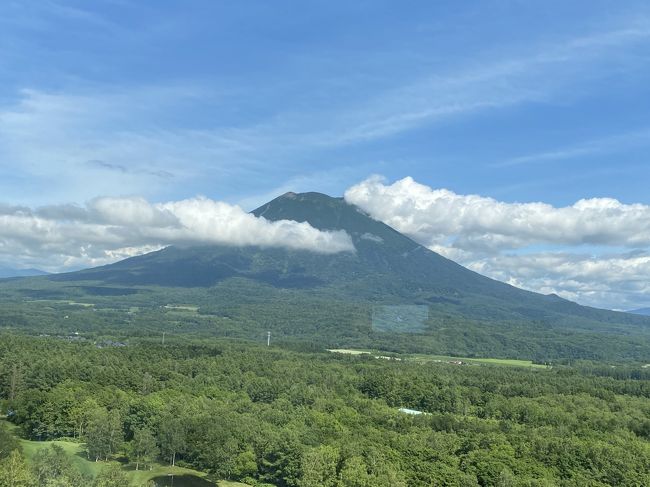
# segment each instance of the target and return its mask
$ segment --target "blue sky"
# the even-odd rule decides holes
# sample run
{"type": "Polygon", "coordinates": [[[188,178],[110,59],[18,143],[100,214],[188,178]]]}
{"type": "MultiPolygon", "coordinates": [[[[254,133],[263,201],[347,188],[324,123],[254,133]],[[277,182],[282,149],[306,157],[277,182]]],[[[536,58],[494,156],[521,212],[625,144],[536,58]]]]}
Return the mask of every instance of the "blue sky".
{"type": "MultiPolygon", "coordinates": [[[[641,1],[573,1],[389,2],[385,1],[325,2],[128,1],[7,0],[0,4],[0,204],[37,208],[49,205],[85,205],[96,197],[141,197],[153,204],[203,196],[251,209],[283,191],[321,191],[338,196],[375,173],[385,176],[387,185],[408,176],[431,189],[444,188],[458,195],[477,194],[506,204],[542,202],[559,209],[585,198],[614,198],[625,204],[650,205],[648,149],[650,145],[650,5],[641,1]]],[[[503,249],[499,253],[567,252],[595,259],[615,253],[647,252],[647,245],[616,242],[604,245],[542,241],[503,249]]],[[[628,304],[645,304],[645,287],[628,304]]],[[[475,255],[462,263],[469,265],[487,257],[475,255]]],[[[515,280],[518,284],[542,291],[542,286],[515,280]]],[[[604,302],[602,297],[582,299],[594,305],[604,302]]],[[[40,263],[21,257],[18,263],[40,263]]]]}

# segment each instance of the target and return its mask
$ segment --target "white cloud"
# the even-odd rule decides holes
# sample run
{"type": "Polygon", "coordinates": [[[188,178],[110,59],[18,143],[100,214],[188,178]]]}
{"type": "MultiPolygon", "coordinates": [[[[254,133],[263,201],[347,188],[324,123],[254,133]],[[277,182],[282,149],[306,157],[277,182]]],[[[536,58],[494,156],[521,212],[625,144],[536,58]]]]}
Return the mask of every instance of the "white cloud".
{"type": "Polygon", "coordinates": [[[583,199],[570,206],[558,208],[545,203],[507,203],[477,195],[460,195],[445,189],[433,189],[419,183],[408,177],[386,186],[381,178],[374,177],[348,189],[345,194],[346,200],[360,207],[376,218],[413,237],[428,246],[443,244],[452,236],[456,247],[465,250],[490,252],[494,250],[513,249],[539,243],[574,245],[585,244],[636,247],[650,245],[650,206],[639,204],[624,204],[612,198],[583,199]]]}
{"type": "Polygon", "coordinates": [[[578,253],[562,252],[543,252],[534,254],[518,255],[502,255],[480,258],[469,262],[468,267],[478,272],[514,285],[546,294],[554,293],[568,299],[595,306],[626,310],[645,306],[650,303],[650,253],[627,253],[596,256],[578,253]]]}
{"type": "Polygon", "coordinates": [[[616,308],[623,308],[646,304],[650,301],[650,255],[644,251],[650,247],[650,206],[641,204],[624,204],[612,198],[598,198],[581,200],[570,206],[560,208],[544,203],[508,203],[477,195],[460,195],[446,189],[434,189],[416,182],[410,177],[388,184],[380,177],[373,177],[348,189],[345,194],[346,201],[358,206],[375,218],[384,222],[429,248],[478,272],[518,286],[544,293],[553,292],[586,304],[616,308]],[[586,254],[585,248],[610,249],[596,255],[586,254]],[[628,248],[627,252],[621,253],[620,248],[628,248]],[[561,251],[549,251],[559,247],[561,251]]]}
{"type": "Polygon", "coordinates": [[[239,207],[201,197],[179,201],[152,204],[141,198],[129,198],[96,198],[83,207],[68,205],[45,207],[32,210],[24,207],[0,206],[0,260],[11,260],[27,265],[54,270],[103,264],[150,251],[172,244],[218,244],[242,246],[280,247],[324,253],[355,251],[349,234],[342,231],[319,231],[307,223],[284,220],[272,222],[245,212],[239,207]]]}

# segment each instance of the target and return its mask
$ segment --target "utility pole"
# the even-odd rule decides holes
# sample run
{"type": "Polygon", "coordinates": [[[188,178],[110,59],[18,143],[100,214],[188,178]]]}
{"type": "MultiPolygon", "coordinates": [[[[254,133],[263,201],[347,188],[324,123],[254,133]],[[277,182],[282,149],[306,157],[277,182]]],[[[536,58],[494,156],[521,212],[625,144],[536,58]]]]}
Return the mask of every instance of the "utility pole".
{"type": "Polygon", "coordinates": [[[271,332],[272,331],[268,331],[267,334],[267,347],[270,346],[271,332]]]}
{"type": "Polygon", "coordinates": [[[10,388],[9,397],[10,401],[14,401],[16,397],[19,386],[20,380],[20,371],[19,367],[15,364],[13,364],[11,376],[10,381],[10,388]]]}
{"type": "Polygon", "coordinates": [[[162,345],[166,344],[165,343],[165,332],[163,332],[162,335],[162,345]]]}

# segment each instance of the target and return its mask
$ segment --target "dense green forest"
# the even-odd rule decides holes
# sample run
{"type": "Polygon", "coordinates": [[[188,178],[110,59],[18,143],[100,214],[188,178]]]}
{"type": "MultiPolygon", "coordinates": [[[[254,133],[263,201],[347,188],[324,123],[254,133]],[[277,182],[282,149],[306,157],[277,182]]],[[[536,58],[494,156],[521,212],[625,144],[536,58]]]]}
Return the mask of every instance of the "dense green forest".
{"type": "Polygon", "coordinates": [[[543,369],[416,362],[334,354],[295,343],[268,347],[243,342],[208,339],[171,339],[164,345],[133,336],[125,343],[29,336],[7,333],[0,336],[0,406],[9,421],[0,428],[0,486],[39,486],[126,485],[124,471],[161,461],[208,472],[213,478],[239,480],[251,485],[359,487],[436,486],[650,486],[650,368],[579,362],[543,369]],[[39,441],[63,439],[81,444],[86,457],[108,466],[94,482],[74,470],[61,451],[51,447],[26,464],[17,437],[39,441]],[[405,407],[425,413],[415,416],[398,411],[405,407]]]}

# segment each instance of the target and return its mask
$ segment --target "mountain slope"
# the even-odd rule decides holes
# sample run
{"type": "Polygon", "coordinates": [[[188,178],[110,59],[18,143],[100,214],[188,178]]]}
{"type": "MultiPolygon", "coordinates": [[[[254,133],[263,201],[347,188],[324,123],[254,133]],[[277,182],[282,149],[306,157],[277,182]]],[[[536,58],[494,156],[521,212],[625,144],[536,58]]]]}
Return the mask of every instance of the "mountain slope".
{"type": "Polygon", "coordinates": [[[89,299],[97,306],[118,307],[181,304],[198,306],[198,320],[234,336],[249,336],[271,327],[279,335],[339,346],[364,346],[464,354],[473,353],[532,358],[559,357],[595,358],[612,353],[621,358],[649,356],[650,318],[581,306],[553,295],[546,296],[522,290],[477,274],[429,250],[339,198],[316,193],[286,193],[252,212],[269,220],[288,219],[307,222],[320,230],[345,230],[352,237],[356,250],[332,255],[278,248],[210,246],[184,248],[172,247],[105,266],[72,273],[25,280],[11,285],[15,297],[89,299]]]}
{"type": "Polygon", "coordinates": [[[450,302],[459,302],[472,296],[480,297],[494,303],[499,302],[509,310],[528,318],[539,318],[563,315],[608,323],[620,321],[648,326],[649,320],[640,320],[627,314],[581,306],[554,295],[547,296],[523,290],[478,274],[422,246],[388,226],[369,217],[359,209],[346,203],[342,198],[333,198],[317,193],[294,194],[288,193],[258,208],[253,213],[271,220],[290,219],[309,222],[313,226],[322,230],[344,229],[351,235],[358,252],[358,260],[363,262],[366,268],[402,282],[399,289],[408,289],[405,297],[430,294],[429,301],[435,303],[441,299],[450,302]]]}
{"type": "Polygon", "coordinates": [[[44,271],[37,269],[32,268],[24,269],[19,269],[0,265],[0,278],[25,277],[47,275],[48,273],[44,271]]]}
{"type": "Polygon", "coordinates": [[[641,309],[637,309],[628,311],[628,313],[636,314],[641,315],[650,316],[650,308],[639,308],[641,309]]]}

